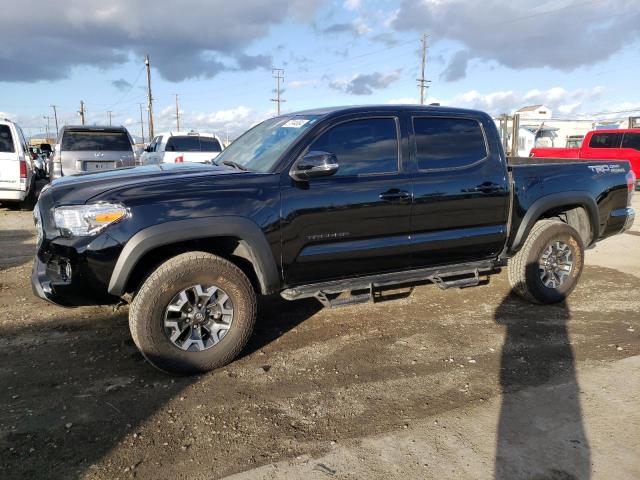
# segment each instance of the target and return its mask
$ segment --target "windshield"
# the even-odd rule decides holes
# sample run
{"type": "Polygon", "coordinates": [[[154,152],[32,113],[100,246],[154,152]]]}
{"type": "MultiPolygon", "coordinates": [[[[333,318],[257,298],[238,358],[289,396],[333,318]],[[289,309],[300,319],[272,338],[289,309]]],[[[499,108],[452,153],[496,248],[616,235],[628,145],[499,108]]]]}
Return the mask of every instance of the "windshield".
{"type": "Polygon", "coordinates": [[[270,171],[284,151],[316,122],[321,117],[317,115],[296,116],[272,118],[261,123],[248,131],[236,140],[216,158],[216,163],[221,164],[226,161],[239,164],[252,171],[265,172],[270,171]]]}

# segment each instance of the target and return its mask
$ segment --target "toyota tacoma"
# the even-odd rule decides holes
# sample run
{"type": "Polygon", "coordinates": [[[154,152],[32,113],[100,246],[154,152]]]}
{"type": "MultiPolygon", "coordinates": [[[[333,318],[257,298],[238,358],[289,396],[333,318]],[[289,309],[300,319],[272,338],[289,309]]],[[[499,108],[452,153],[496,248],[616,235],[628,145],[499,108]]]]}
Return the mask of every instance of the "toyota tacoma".
{"type": "Polygon", "coordinates": [[[257,296],[278,293],[287,300],[314,297],[329,307],[374,300],[374,291],[391,285],[430,281],[443,288],[472,286],[505,265],[515,292],[535,303],[561,302],[575,287],[583,269],[584,249],[605,238],[629,229],[635,218],[631,203],[635,178],[628,161],[569,161],[561,159],[506,158],[494,121],[486,113],[435,106],[369,106],[311,110],[271,118],[247,131],[208,165],[161,164],[59,178],[42,192],[34,212],[37,228],[37,252],[32,271],[32,288],[37,296],[63,306],[130,303],[129,320],[133,340],[148,361],[166,373],[187,374],[211,370],[234,360],[249,339],[257,316],[257,296]]]}

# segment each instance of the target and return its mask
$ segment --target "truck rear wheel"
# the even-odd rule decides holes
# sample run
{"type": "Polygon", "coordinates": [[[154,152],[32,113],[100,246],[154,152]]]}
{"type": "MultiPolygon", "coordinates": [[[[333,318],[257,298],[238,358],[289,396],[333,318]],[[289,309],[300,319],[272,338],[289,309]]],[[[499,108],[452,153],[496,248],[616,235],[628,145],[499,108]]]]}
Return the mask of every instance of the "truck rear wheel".
{"type": "Polygon", "coordinates": [[[224,259],[205,252],[188,252],[169,259],[154,271],[143,284],[131,305],[129,317],[130,330],[135,343],[145,358],[158,369],[171,374],[185,375],[205,372],[227,364],[235,358],[246,344],[252,332],[256,315],[256,294],[246,275],[235,265],[224,259]]]}
{"type": "Polygon", "coordinates": [[[549,304],[563,301],[574,289],[582,272],[584,261],[584,246],[579,234],[575,229],[563,222],[558,220],[544,219],[535,224],[520,251],[509,261],[508,270],[509,280],[514,291],[522,297],[534,303],[549,304]]]}

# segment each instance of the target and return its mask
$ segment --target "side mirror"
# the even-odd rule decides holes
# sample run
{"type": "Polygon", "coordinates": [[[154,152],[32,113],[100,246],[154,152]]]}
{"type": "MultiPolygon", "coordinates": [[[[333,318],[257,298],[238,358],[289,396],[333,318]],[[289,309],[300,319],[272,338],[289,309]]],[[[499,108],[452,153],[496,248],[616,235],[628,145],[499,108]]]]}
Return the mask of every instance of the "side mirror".
{"type": "Polygon", "coordinates": [[[143,151],[148,153],[152,152],[152,147],[150,145],[146,146],[143,150],[143,151]]]}
{"type": "Polygon", "coordinates": [[[336,173],[339,167],[336,155],[332,153],[319,151],[310,151],[302,158],[295,163],[290,172],[290,176],[295,180],[300,181],[306,181],[315,178],[330,176],[336,173]]]}

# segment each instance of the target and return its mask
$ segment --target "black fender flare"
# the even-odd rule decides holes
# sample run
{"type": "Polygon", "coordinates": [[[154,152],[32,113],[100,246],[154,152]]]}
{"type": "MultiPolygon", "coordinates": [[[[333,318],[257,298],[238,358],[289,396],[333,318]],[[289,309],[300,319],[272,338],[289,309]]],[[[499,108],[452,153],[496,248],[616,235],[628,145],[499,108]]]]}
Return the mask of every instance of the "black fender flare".
{"type": "Polygon", "coordinates": [[[587,246],[593,244],[600,237],[600,222],[598,205],[589,192],[583,191],[571,191],[547,195],[535,201],[527,210],[518,228],[509,250],[513,253],[519,250],[526,239],[532,227],[541,216],[545,212],[556,208],[578,206],[585,208],[589,217],[591,228],[591,239],[587,246]]]}
{"type": "Polygon", "coordinates": [[[276,292],[280,286],[280,278],[276,262],[270,247],[264,234],[258,225],[249,219],[243,217],[229,216],[217,216],[164,222],[141,230],[128,240],[119,256],[109,282],[108,291],[111,295],[120,296],[124,294],[128,279],[139,261],[146,253],[158,247],[178,242],[203,238],[228,236],[237,237],[242,244],[246,247],[256,272],[262,294],[268,294],[276,292]]]}

